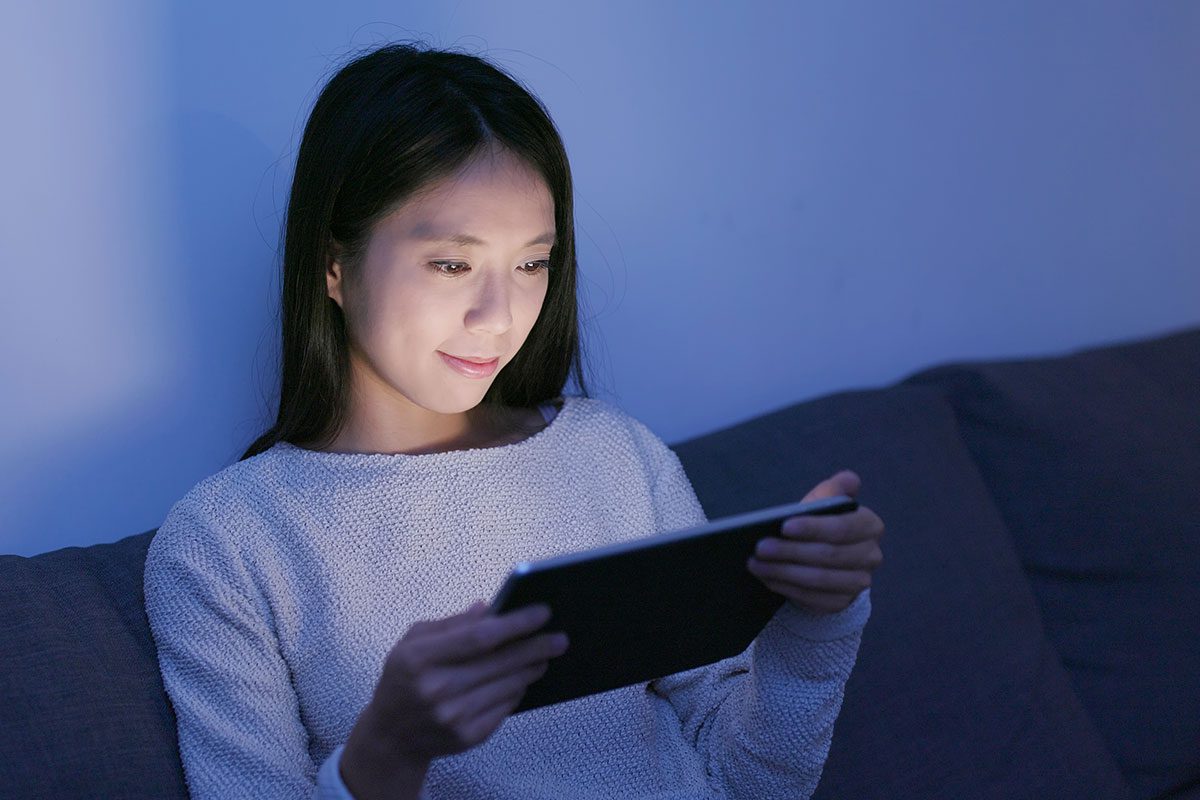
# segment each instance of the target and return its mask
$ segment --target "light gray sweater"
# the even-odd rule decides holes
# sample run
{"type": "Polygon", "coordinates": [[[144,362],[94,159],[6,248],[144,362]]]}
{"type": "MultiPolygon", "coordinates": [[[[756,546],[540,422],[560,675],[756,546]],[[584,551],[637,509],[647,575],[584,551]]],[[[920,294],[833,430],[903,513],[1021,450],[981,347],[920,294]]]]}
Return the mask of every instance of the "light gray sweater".
{"type": "MultiPolygon", "coordinates": [[[[414,622],[457,614],[475,600],[490,600],[513,564],[699,524],[706,517],[675,454],[644,424],[602,400],[571,396],[546,428],[517,444],[420,455],[340,454],[311,451],[283,443],[204,479],[173,506],[152,541],[144,568],[146,606],[165,686],[176,713],[181,756],[189,791],[196,800],[351,798],[337,772],[343,744],[375,687],[386,655],[414,622]]],[[[810,614],[787,602],[743,654],[661,679],[511,716],[481,746],[432,762],[422,795],[430,800],[574,798],[744,798],[756,800],[808,798],[817,786],[870,607],[869,590],[839,614],[810,614]]]]}

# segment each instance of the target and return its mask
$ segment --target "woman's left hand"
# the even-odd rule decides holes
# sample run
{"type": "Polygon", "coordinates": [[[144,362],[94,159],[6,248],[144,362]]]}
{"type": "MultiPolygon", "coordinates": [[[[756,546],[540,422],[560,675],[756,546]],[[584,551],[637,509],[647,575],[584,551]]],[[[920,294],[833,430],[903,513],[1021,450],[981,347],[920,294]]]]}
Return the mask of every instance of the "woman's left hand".
{"type": "MultiPolygon", "coordinates": [[[[846,609],[859,594],[871,585],[871,573],[881,565],[883,558],[879,543],[885,530],[882,520],[868,508],[860,505],[855,512],[832,515],[805,515],[790,517],[781,524],[781,536],[761,539],[748,563],[749,570],[769,588],[807,611],[819,613],[832,613],[846,609]]],[[[845,470],[822,482],[804,497],[806,501],[841,495],[856,497],[862,482],[854,472],[845,470]]]]}

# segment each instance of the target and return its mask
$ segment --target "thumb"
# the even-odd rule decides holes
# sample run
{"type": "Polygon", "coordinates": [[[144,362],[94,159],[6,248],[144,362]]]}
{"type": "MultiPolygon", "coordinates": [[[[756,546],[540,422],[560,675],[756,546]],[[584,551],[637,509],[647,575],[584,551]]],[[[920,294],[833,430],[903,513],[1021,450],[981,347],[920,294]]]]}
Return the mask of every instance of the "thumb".
{"type": "Polygon", "coordinates": [[[861,487],[861,478],[854,472],[847,469],[839,472],[817,485],[802,500],[808,501],[843,495],[855,498],[861,487]]]}

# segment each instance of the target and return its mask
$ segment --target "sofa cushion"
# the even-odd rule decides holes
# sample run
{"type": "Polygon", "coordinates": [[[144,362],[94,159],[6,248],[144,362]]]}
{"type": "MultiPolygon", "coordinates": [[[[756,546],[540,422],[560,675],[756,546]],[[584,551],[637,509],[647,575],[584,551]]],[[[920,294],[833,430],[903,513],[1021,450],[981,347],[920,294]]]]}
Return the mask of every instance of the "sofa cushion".
{"type": "Polygon", "coordinates": [[[153,530],[108,544],[65,548],[33,557],[0,555],[0,697],[4,697],[4,734],[0,739],[0,797],[41,798],[90,797],[153,798],[187,798],[177,747],[175,719],[162,685],[156,654],[144,610],[143,565],[153,530]]]}
{"type": "Polygon", "coordinates": [[[839,468],[853,468],[864,481],[859,500],[885,520],[884,562],[872,580],[872,611],[846,691],[817,798],[1108,798],[1125,796],[1120,774],[1073,691],[1059,659],[1045,637],[1031,592],[1010,544],[1007,532],[959,436],[952,411],[937,392],[916,386],[843,393],[800,404],[674,446],[709,518],[798,499],[839,468]]]}
{"type": "Polygon", "coordinates": [[[1170,796],[1188,786],[1200,791],[1200,370],[1200,328],[1157,338],[1042,359],[957,364],[917,373],[908,382],[942,388],[954,408],[967,445],[993,495],[1033,587],[1049,637],[1061,655],[1079,695],[1138,797],[1170,796]]]}

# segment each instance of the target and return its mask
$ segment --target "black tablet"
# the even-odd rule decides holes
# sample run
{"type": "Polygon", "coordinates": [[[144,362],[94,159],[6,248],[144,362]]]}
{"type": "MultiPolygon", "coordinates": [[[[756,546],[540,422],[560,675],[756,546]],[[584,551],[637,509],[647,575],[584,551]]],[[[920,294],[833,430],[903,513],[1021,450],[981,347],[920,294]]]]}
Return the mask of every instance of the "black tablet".
{"type": "Polygon", "coordinates": [[[847,496],[838,497],[780,505],[718,519],[696,527],[646,537],[535,562],[516,564],[491,604],[493,613],[502,613],[533,603],[547,603],[553,614],[542,631],[565,631],[570,643],[566,653],[550,660],[547,672],[529,687],[514,713],[650,680],[741,654],[781,606],[785,598],[769,590],[745,566],[759,539],[780,536],[780,526],[786,518],[803,514],[837,514],[856,510],[857,502],[847,496]]]}

